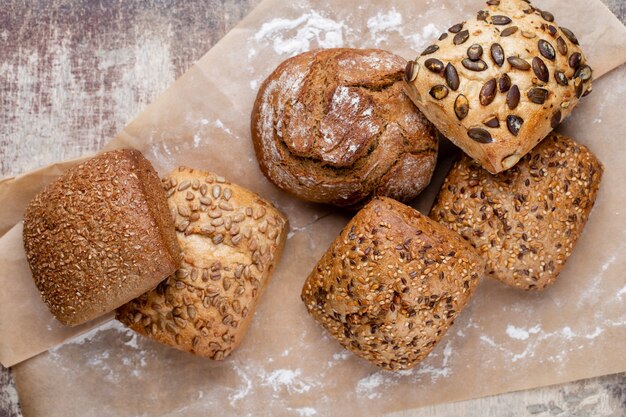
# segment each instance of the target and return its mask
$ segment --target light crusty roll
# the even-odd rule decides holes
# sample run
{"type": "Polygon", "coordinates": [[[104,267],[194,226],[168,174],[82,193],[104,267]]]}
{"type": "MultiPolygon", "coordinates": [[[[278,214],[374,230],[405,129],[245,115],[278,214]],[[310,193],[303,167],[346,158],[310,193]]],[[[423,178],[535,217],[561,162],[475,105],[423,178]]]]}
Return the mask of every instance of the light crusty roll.
{"type": "Polygon", "coordinates": [[[436,130],[404,94],[402,79],[406,62],[403,58],[382,50],[341,48],[307,52],[286,60],[266,79],[259,90],[252,113],[251,130],[257,158],[262,171],[267,178],[283,190],[305,200],[342,206],[361,206],[374,195],[384,195],[403,201],[409,201],[418,195],[430,181],[436,161],[437,145],[436,130]]]}
{"type": "Polygon", "coordinates": [[[570,30],[556,25],[553,14],[535,8],[523,0],[489,0],[486,9],[479,11],[476,17],[453,26],[434,43],[425,49],[417,59],[408,64],[405,75],[407,93],[426,116],[442,133],[491,173],[497,173],[512,167],[570,113],[583,95],[591,91],[592,71],[583,55],[576,37],[570,30]]]}
{"type": "Polygon", "coordinates": [[[553,283],[565,264],[581,234],[595,201],[603,170],[602,165],[588,149],[563,136],[553,133],[528,154],[513,168],[497,175],[490,174],[466,156],[456,163],[448,175],[431,211],[430,216],[467,239],[486,258],[488,275],[516,288],[528,290],[541,290],[553,283]]]}
{"type": "Polygon", "coordinates": [[[241,342],[249,326],[259,300],[281,255],[288,227],[287,219],[272,204],[255,194],[212,173],[181,167],[171,172],[163,181],[172,215],[175,219],[177,234],[183,253],[183,261],[180,269],[154,289],[118,309],[116,318],[135,331],[181,350],[219,360],[226,358],[241,342]]]}
{"type": "Polygon", "coordinates": [[[371,201],[352,219],[329,248],[305,282],[301,296],[310,314],[320,323],[347,349],[381,367],[393,370],[411,368],[430,353],[468,301],[476,286],[484,268],[484,262],[475,250],[461,237],[409,207],[388,198],[380,197],[371,201]]]}
{"type": "Polygon", "coordinates": [[[180,262],[180,248],[176,239],[174,226],[158,176],[150,163],[136,150],[116,150],[99,155],[71,169],[37,195],[29,204],[24,215],[23,237],[27,258],[36,284],[50,310],[62,324],[77,325],[111,311],[155,286],[176,270],[180,262]]]}

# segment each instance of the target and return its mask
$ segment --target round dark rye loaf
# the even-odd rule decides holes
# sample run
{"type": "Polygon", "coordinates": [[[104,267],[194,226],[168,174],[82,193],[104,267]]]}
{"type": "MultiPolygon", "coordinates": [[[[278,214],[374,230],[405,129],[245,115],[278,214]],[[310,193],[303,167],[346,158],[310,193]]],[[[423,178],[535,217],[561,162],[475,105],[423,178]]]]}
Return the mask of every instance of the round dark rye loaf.
{"type": "Polygon", "coordinates": [[[466,156],[456,163],[448,175],[429,216],[466,238],[486,258],[488,275],[516,288],[541,290],[553,283],[565,264],[581,234],[595,201],[604,167],[587,148],[566,137],[552,133],[518,163],[515,167],[496,175],[490,174],[466,156]]]}
{"type": "Polygon", "coordinates": [[[183,251],[183,260],[179,270],[153,290],[117,309],[117,319],[139,333],[181,350],[219,360],[226,358],[241,343],[251,322],[258,303],[279,260],[286,239],[288,220],[272,204],[255,194],[212,173],[183,167],[174,170],[163,180],[172,216],[175,220],[178,239],[183,251]]]}
{"type": "Polygon", "coordinates": [[[137,150],[116,150],[99,155],[71,169],[44,189],[29,203],[24,216],[23,238],[27,257],[35,282],[51,312],[65,325],[77,325],[107,313],[152,288],[176,270],[180,262],[180,249],[175,236],[174,224],[169,214],[166,197],[154,168],[137,150]]]}
{"type": "Polygon", "coordinates": [[[352,219],[329,248],[305,282],[301,296],[310,314],[320,323],[347,349],[381,367],[393,370],[411,368],[428,355],[469,300],[484,270],[484,261],[472,247],[458,235],[411,208],[388,198],[380,197],[372,200],[352,219]]]}
{"type": "Polygon", "coordinates": [[[257,158],[261,169],[267,178],[282,189],[305,200],[344,206],[363,205],[371,196],[384,195],[403,201],[412,200],[429,183],[436,161],[437,144],[436,131],[402,91],[402,76],[406,60],[385,51],[369,49],[329,49],[307,52],[286,60],[264,81],[258,93],[252,113],[251,130],[257,158]]]}

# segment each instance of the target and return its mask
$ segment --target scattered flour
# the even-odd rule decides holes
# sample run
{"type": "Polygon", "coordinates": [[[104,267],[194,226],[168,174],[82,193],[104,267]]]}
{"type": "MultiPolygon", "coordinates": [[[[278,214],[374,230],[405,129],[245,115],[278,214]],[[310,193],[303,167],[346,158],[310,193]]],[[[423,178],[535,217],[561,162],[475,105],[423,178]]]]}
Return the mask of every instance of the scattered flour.
{"type": "Polygon", "coordinates": [[[423,26],[421,32],[413,33],[406,33],[402,15],[393,7],[391,10],[386,13],[381,12],[367,20],[367,26],[372,41],[378,46],[387,41],[391,34],[396,33],[409,43],[413,50],[417,50],[424,47],[426,43],[437,38],[443,30],[432,23],[423,26]]]}
{"type": "Polygon", "coordinates": [[[507,335],[512,338],[519,340],[525,340],[529,338],[529,334],[535,334],[540,332],[541,330],[540,326],[535,326],[532,328],[527,330],[510,325],[508,325],[506,331],[507,335]]]}
{"type": "Polygon", "coordinates": [[[622,287],[617,293],[617,298],[621,299],[624,294],[625,296],[626,292],[626,286],[622,287]]]}
{"type": "Polygon", "coordinates": [[[258,43],[266,42],[271,43],[274,51],[280,55],[293,55],[307,51],[316,47],[323,48],[332,48],[344,46],[344,32],[348,29],[343,21],[339,22],[323,16],[316,11],[312,11],[294,19],[280,18],[276,18],[262,25],[261,29],[254,35],[254,40],[258,43]]]}
{"type": "Polygon", "coordinates": [[[263,385],[268,385],[276,392],[285,389],[291,394],[296,393],[301,393],[308,392],[312,386],[304,382],[300,377],[302,373],[300,369],[293,370],[289,369],[279,369],[272,372],[265,376],[263,385]]]}

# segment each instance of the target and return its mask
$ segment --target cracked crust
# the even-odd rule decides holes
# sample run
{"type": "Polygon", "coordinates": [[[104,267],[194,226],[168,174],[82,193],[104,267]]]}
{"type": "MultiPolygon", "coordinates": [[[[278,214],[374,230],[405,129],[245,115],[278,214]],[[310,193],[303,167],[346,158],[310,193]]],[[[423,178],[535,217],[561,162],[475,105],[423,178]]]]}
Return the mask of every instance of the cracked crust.
{"type": "Polygon", "coordinates": [[[368,203],[348,224],[328,249],[307,279],[302,290],[301,297],[309,312],[342,346],[376,365],[392,370],[411,368],[428,355],[468,302],[484,270],[484,261],[474,249],[458,235],[406,205],[384,197],[377,197],[368,203]]]}
{"type": "Polygon", "coordinates": [[[429,182],[436,162],[437,144],[436,131],[402,91],[402,78],[406,61],[395,55],[381,50],[330,49],[307,52],[285,61],[265,80],[258,93],[252,113],[251,130],[257,158],[261,169],[267,178],[282,189],[308,201],[327,203],[345,207],[362,205],[372,196],[385,195],[401,201],[408,201],[416,197],[429,182]]]}

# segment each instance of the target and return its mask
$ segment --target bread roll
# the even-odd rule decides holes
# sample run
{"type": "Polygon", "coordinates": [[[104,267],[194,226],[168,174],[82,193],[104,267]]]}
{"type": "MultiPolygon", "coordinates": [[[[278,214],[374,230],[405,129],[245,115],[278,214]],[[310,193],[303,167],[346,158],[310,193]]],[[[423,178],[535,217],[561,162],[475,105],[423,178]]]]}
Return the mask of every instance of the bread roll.
{"type": "Polygon", "coordinates": [[[436,43],[426,48],[416,60],[408,64],[406,71],[406,91],[418,107],[438,129],[484,168],[494,174],[512,167],[570,113],[583,95],[591,91],[592,71],[583,55],[577,39],[571,31],[556,24],[551,13],[537,9],[524,0],[489,0],[486,9],[479,11],[477,17],[452,26],[436,43]]]}
{"type": "Polygon", "coordinates": [[[180,249],[175,236],[174,225],[168,210],[166,199],[156,172],[140,152],[133,150],[117,150],[101,154],[71,169],[44,189],[29,203],[24,216],[23,239],[27,257],[36,285],[53,315],[63,324],[73,326],[83,323],[111,311],[155,286],[176,270],[180,263],[180,249]]]}
{"type": "Polygon", "coordinates": [[[392,370],[411,368],[428,355],[469,300],[483,272],[484,262],[475,250],[461,237],[409,207],[390,199],[382,197],[371,201],[352,219],[326,252],[306,281],[301,296],[309,312],[341,345],[374,364],[392,370]]]}
{"type": "Polygon", "coordinates": [[[516,288],[527,290],[541,290],[553,283],[558,276],[581,234],[595,201],[603,170],[602,165],[587,148],[566,137],[553,133],[529,153],[513,168],[497,175],[493,175],[480,168],[478,164],[466,156],[456,163],[448,175],[429,216],[466,238],[486,258],[488,275],[516,288]]]}
{"type": "Polygon", "coordinates": [[[370,49],[329,49],[307,52],[286,60],[264,81],[258,93],[252,113],[251,131],[257,158],[262,171],[267,178],[283,190],[305,200],[342,206],[361,206],[374,195],[386,195],[406,202],[416,197],[429,182],[435,165],[437,148],[436,131],[402,91],[402,75],[407,61],[388,52],[370,49]]]}
{"type": "Polygon", "coordinates": [[[183,251],[183,261],[180,269],[156,288],[118,309],[117,319],[139,333],[181,350],[219,360],[226,358],[241,342],[249,326],[259,300],[279,259],[284,245],[288,224],[286,217],[271,204],[257,195],[212,173],[182,167],[173,171],[163,181],[172,215],[175,219],[178,239],[183,251]]]}

